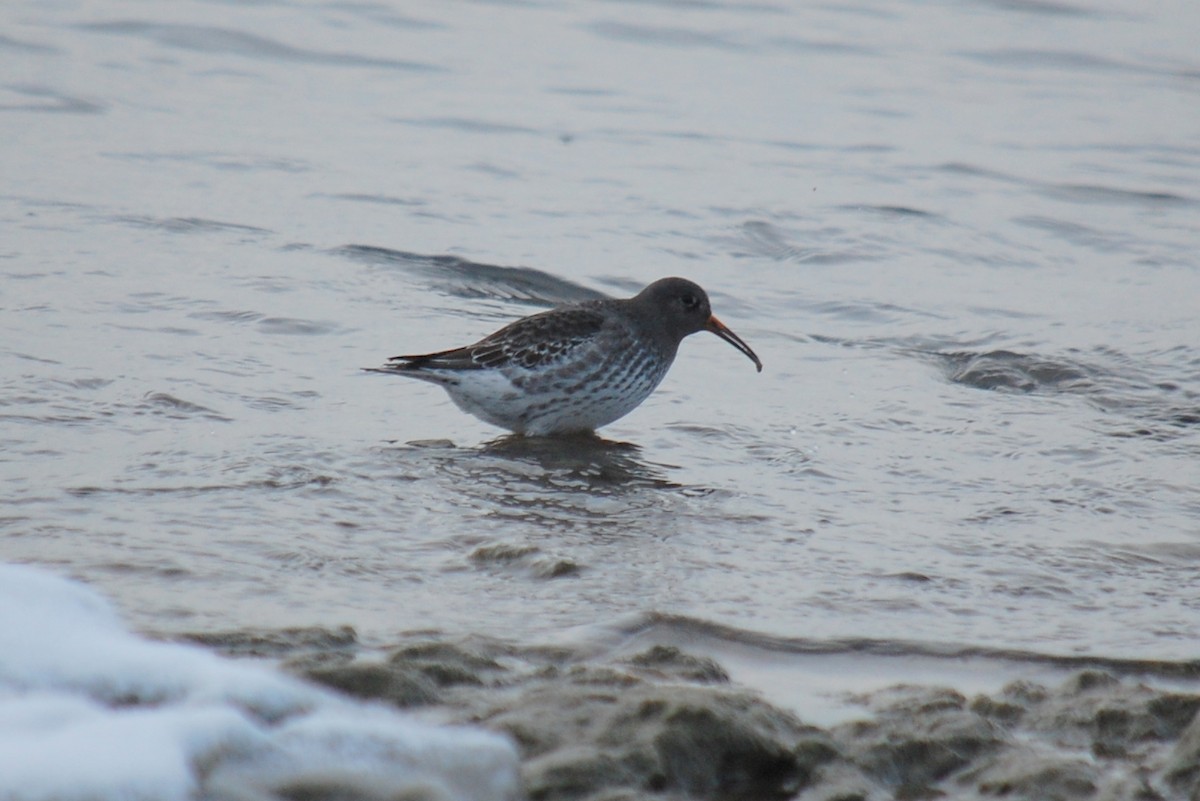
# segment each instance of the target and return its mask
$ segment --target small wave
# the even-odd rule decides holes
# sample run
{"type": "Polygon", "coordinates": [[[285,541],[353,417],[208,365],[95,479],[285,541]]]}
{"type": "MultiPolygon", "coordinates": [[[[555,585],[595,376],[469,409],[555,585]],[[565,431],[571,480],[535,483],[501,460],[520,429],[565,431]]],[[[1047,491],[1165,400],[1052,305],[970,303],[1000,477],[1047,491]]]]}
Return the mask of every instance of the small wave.
{"type": "Polygon", "coordinates": [[[194,217],[180,218],[161,218],[133,215],[124,215],[111,218],[116,222],[140,227],[157,229],[175,233],[241,232],[257,234],[269,234],[268,230],[248,225],[194,217]]]}
{"type": "Polygon", "coordinates": [[[135,20],[112,21],[85,23],[77,26],[83,30],[109,34],[138,36],[154,41],[163,46],[209,53],[223,53],[261,59],[339,66],[384,68],[408,71],[443,72],[443,68],[419,62],[359,55],[354,53],[322,51],[296,47],[265,37],[222,27],[185,24],[158,23],[135,20]]]}
{"type": "Polygon", "coordinates": [[[1040,191],[1047,196],[1076,203],[1099,204],[1115,204],[1188,205],[1196,202],[1180,194],[1162,191],[1133,190],[1092,184],[1050,184],[1042,187],[1040,191]]]}
{"type": "Polygon", "coordinates": [[[498,542],[485,544],[475,548],[468,557],[471,562],[482,569],[511,571],[515,568],[535,579],[554,579],[578,575],[584,569],[575,559],[544,553],[540,547],[527,544],[498,542]]]}
{"type": "Polygon", "coordinates": [[[33,102],[0,104],[0,111],[16,111],[83,114],[99,114],[108,110],[105,105],[70,95],[48,87],[37,85],[22,84],[6,86],[10,91],[33,99],[33,102]]]}
{"type": "Polygon", "coordinates": [[[460,132],[488,134],[542,134],[539,130],[524,126],[468,118],[454,117],[437,117],[433,118],[393,118],[393,121],[412,126],[448,129],[460,132]]]}
{"type": "Polygon", "coordinates": [[[348,245],[333,249],[333,254],[377,265],[399,267],[438,279],[437,288],[455,296],[469,299],[486,298],[516,302],[541,307],[550,307],[562,304],[608,298],[605,294],[533,268],[490,265],[448,255],[424,255],[374,246],[348,245]]]}
{"type": "Polygon", "coordinates": [[[299,335],[308,336],[323,335],[339,331],[342,327],[335,322],[279,317],[267,317],[257,321],[258,328],[263,332],[269,334],[294,336],[299,335]]]}
{"type": "Polygon", "coordinates": [[[1078,366],[1005,350],[997,350],[981,353],[964,352],[938,354],[945,362],[949,380],[954,383],[985,390],[1012,390],[1026,392],[1045,390],[1076,391],[1094,386],[1088,381],[1088,370],[1078,366]]]}
{"type": "Polygon", "coordinates": [[[880,657],[914,657],[950,661],[980,659],[1031,664],[1066,670],[1103,670],[1119,675],[1144,675],[1175,679],[1200,679],[1200,660],[1166,660],[1121,658],[1089,655],[1057,654],[980,645],[911,641],[899,639],[853,638],[816,639],[770,635],[687,616],[649,611],[626,622],[619,630],[626,637],[650,635],[657,641],[673,642],[677,639],[698,645],[707,640],[711,646],[723,643],[751,647],[761,651],[799,656],[830,655],[864,655],[880,657]]]}
{"type": "Polygon", "coordinates": [[[188,317],[197,319],[224,322],[244,323],[257,322],[265,317],[262,313],[245,310],[221,310],[215,311],[191,312],[188,317]]]}
{"type": "Polygon", "coordinates": [[[838,208],[847,211],[873,213],[887,217],[934,219],[941,219],[941,215],[926,210],[905,206],[882,204],[855,204],[839,206],[838,208]]]}
{"type": "Polygon", "coordinates": [[[325,197],[337,200],[404,206],[427,206],[428,201],[418,198],[405,198],[365,193],[334,193],[330,194],[318,193],[312,197],[325,197]]]}
{"type": "Polygon", "coordinates": [[[1172,382],[1164,382],[1154,373],[1155,367],[1111,349],[1103,349],[1088,359],[1073,357],[1047,357],[999,349],[987,351],[917,351],[937,360],[950,382],[976,389],[1028,393],[1055,393],[1079,395],[1101,410],[1119,414],[1134,421],[1131,427],[1126,421],[1106,433],[1112,436],[1171,439],[1200,425],[1200,398],[1197,393],[1172,382]]]}
{"type": "Polygon", "coordinates": [[[1057,16],[1070,16],[1085,17],[1100,16],[1096,10],[1074,5],[1046,0],[985,0],[986,4],[994,6],[1003,10],[1057,16]]]}
{"type": "Polygon", "coordinates": [[[858,42],[825,40],[820,40],[791,36],[771,37],[766,43],[772,47],[787,51],[824,56],[835,56],[839,55],[872,57],[883,55],[881,50],[858,42]]]}
{"type": "Polygon", "coordinates": [[[1093,71],[1121,71],[1137,73],[1168,74],[1168,72],[1141,65],[1076,51],[1046,50],[1026,48],[999,48],[999,49],[975,51],[962,51],[959,55],[977,61],[998,66],[1025,69],[1051,69],[1093,71]]]}
{"type": "MultiPolygon", "coordinates": [[[[256,156],[243,153],[225,153],[217,151],[130,152],[117,152],[101,152],[103,157],[122,160],[150,162],[174,162],[201,165],[220,170],[239,171],[275,171],[291,173],[307,172],[313,168],[307,163],[296,159],[274,156],[256,156]]],[[[130,217],[133,220],[154,218],[130,217]]]]}
{"type": "Polygon", "coordinates": [[[722,33],[689,29],[677,26],[658,26],[611,21],[599,21],[586,26],[588,30],[602,38],[632,43],[659,46],[712,48],[722,50],[743,51],[749,48],[747,44],[735,41],[722,33]]]}
{"type": "MultiPolygon", "coordinates": [[[[945,163],[936,168],[944,172],[999,181],[1026,187],[1050,198],[1079,204],[1148,205],[1159,207],[1166,205],[1186,206],[1196,204],[1196,200],[1177,193],[1158,190],[1129,189],[1098,184],[1057,183],[1045,182],[962,163],[945,163]]],[[[1028,224],[1046,226],[1045,218],[1026,217],[1018,219],[1028,224]]]]}
{"type": "Polygon", "coordinates": [[[1133,248],[1126,237],[1078,223],[1040,215],[1028,215],[1012,218],[1014,223],[1046,232],[1070,244],[1089,248],[1096,251],[1105,253],[1126,252],[1133,248]]]}
{"type": "Polygon", "coordinates": [[[249,490],[290,490],[310,487],[325,488],[337,483],[335,478],[321,474],[305,473],[294,478],[283,476],[281,470],[279,476],[237,483],[142,486],[115,486],[81,485],[64,489],[68,494],[75,497],[85,497],[109,495],[146,497],[167,496],[196,497],[213,493],[242,492],[249,490]]]}
{"type": "Polygon", "coordinates": [[[0,50],[7,50],[28,53],[58,53],[62,51],[58,48],[47,45],[23,41],[4,35],[0,34],[0,50]]]}
{"type": "Polygon", "coordinates": [[[177,419],[183,419],[193,417],[202,417],[206,419],[222,422],[230,422],[232,418],[227,417],[207,407],[181,399],[165,392],[152,392],[145,395],[139,408],[177,419]]]}
{"type": "Polygon", "coordinates": [[[735,247],[734,256],[744,256],[765,257],[777,261],[785,261],[801,263],[832,264],[868,260],[873,257],[866,252],[841,249],[806,247],[791,243],[786,234],[777,226],[764,220],[749,220],[740,225],[740,236],[736,237],[732,243],[735,247]]]}

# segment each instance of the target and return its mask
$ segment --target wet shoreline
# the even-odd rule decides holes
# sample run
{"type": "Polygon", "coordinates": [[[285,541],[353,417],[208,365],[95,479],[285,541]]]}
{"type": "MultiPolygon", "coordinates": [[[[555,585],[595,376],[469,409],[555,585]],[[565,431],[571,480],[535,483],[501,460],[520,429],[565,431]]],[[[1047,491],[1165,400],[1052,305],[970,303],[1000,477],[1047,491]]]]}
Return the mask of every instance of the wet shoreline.
{"type": "MultiPolygon", "coordinates": [[[[431,722],[474,725],[507,736],[518,746],[524,789],[529,798],[568,801],[635,798],[917,799],[921,798],[1170,799],[1200,792],[1200,693],[1196,664],[1112,659],[1008,654],[1009,663],[1034,671],[1051,669],[1044,682],[1016,678],[992,692],[971,692],[904,673],[903,644],[810,643],[801,661],[834,652],[854,653],[860,667],[875,665],[878,688],[840,696],[841,714],[814,726],[804,708],[788,708],[767,700],[774,693],[739,683],[706,649],[630,640],[614,650],[585,644],[524,646],[489,637],[414,633],[383,649],[360,646],[351,628],[197,634],[186,639],[235,657],[271,660],[287,672],[355,698],[390,705],[431,722]]],[[[979,659],[986,649],[927,648],[921,657],[960,664],[966,655],[979,659]]],[[[373,799],[391,796],[350,780],[329,797],[373,799]]]]}

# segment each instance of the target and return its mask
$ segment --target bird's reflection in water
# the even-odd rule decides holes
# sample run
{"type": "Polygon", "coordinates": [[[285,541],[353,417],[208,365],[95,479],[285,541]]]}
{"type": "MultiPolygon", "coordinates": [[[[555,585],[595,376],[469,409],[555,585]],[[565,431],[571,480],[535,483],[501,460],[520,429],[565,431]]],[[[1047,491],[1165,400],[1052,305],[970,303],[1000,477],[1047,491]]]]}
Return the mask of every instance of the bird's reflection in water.
{"type": "Polygon", "coordinates": [[[489,456],[541,469],[547,488],[568,486],[606,494],[619,494],[622,490],[634,488],[655,488],[674,489],[680,486],[665,477],[669,466],[650,463],[641,458],[641,447],[635,444],[604,439],[594,434],[580,434],[564,437],[526,437],[514,435],[501,437],[482,446],[478,452],[482,456],[489,456]]]}
{"type": "MultiPolygon", "coordinates": [[[[582,529],[594,532],[596,521],[603,520],[607,529],[642,528],[647,516],[656,517],[665,499],[661,491],[679,490],[683,486],[667,478],[672,467],[643,460],[639,445],[608,440],[592,435],[550,438],[505,436],[476,447],[457,447],[446,441],[408,443],[403,451],[425,464],[420,472],[437,483],[449,483],[443,490],[433,490],[436,496],[455,499],[452,506],[482,524],[494,534],[504,534],[506,520],[560,531],[582,529]]],[[[524,527],[509,534],[529,533],[524,527]]]]}

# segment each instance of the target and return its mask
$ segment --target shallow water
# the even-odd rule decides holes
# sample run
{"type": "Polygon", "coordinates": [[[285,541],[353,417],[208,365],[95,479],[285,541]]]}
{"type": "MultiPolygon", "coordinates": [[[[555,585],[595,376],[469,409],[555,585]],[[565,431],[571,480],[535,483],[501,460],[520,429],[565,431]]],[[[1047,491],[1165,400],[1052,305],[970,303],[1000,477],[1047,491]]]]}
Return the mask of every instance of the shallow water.
{"type": "Polygon", "coordinates": [[[725,627],[761,643],[856,638],[1114,658],[1192,660],[1200,630],[1200,256],[1200,63],[1193,46],[1200,13],[1191,3],[840,4],[805,9],[784,4],[295,4],[10,2],[0,8],[0,174],[0,305],[0,559],[47,565],[103,588],[140,628],[166,634],[265,626],[352,624],[369,643],[417,629],[486,633],[515,640],[598,637],[653,612],[725,627]],[[596,441],[516,442],[458,411],[437,388],[359,372],[391,355],[466,344],[523,313],[598,293],[624,295],[672,273],[694,278],[710,291],[716,313],[759,352],[765,372],[711,336],[690,338],[658,393],[596,441]]]}

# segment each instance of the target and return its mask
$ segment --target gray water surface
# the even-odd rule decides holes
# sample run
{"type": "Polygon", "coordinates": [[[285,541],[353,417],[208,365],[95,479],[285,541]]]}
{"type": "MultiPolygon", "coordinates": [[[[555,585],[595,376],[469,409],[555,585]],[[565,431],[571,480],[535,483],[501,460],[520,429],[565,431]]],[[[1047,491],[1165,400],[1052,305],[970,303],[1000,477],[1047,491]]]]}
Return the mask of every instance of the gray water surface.
{"type": "Polygon", "coordinates": [[[141,628],[166,634],[261,626],[352,624],[368,642],[423,628],[539,641],[664,614],[792,641],[851,637],[1117,658],[1194,659],[1200,624],[1200,8],[1191,3],[621,3],[48,3],[15,0],[0,8],[0,559],[47,565],[103,588],[141,628]],[[511,320],[557,302],[630,293],[663,275],[686,275],[708,288],[717,314],[760,353],[765,372],[710,335],[687,340],[666,382],[646,404],[590,441],[516,441],[459,412],[438,388],[359,372],[391,355],[465,345],[511,320]]]}

